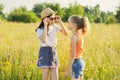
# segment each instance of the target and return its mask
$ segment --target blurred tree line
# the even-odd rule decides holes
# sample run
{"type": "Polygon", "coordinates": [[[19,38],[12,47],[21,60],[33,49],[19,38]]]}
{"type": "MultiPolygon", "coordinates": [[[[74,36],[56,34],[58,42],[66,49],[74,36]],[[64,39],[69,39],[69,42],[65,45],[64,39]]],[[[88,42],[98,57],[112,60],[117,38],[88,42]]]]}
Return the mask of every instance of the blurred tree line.
{"type": "Polygon", "coordinates": [[[10,21],[14,21],[28,23],[35,22],[39,19],[38,18],[34,12],[32,11],[28,11],[26,7],[24,6],[22,7],[21,7],[12,11],[12,12],[7,15],[7,20],[10,21]]]}
{"type": "Polygon", "coordinates": [[[98,5],[94,6],[96,7],[83,6],[79,4],[76,2],[73,4],[71,4],[67,7],[60,8],[62,7],[57,3],[39,3],[34,5],[32,9],[33,10],[28,10],[25,6],[21,7],[20,7],[16,9],[11,12],[5,17],[5,14],[1,11],[3,11],[4,7],[1,3],[0,6],[0,20],[5,20],[9,21],[22,22],[28,23],[31,22],[35,22],[39,21],[40,15],[40,13],[44,8],[49,7],[53,9],[55,12],[56,10],[56,14],[61,16],[63,21],[67,22],[66,21],[68,20],[69,16],[74,15],[87,16],[89,19],[91,23],[107,23],[105,24],[114,23],[120,23],[120,7],[117,8],[116,15],[112,12],[108,12],[110,11],[106,12],[100,11],[100,6],[98,5]]]}
{"type": "Polygon", "coordinates": [[[3,11],[4,7],[1,3],[0,6],[0,24],[2,20],[3,22],[5,19],[5,14],[1,11],[3,11]]]}

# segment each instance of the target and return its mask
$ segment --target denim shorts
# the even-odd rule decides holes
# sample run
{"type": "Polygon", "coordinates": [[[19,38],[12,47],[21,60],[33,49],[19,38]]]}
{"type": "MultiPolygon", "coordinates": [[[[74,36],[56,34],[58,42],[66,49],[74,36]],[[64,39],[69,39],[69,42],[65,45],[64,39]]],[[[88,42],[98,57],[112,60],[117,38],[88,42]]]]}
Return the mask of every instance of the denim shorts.
{"type": "Polygon", "coordinates": [[[42,68],[52,68],[60,66],[59,65],[58,54],[56,48],[50,47],[41,47],[39,51],[38,59],[37,63],[37,67],[42,68]]]}
{"type": "Polygon", "coordinates": [[[78,79],[83,75],[83,71],[85,67],[85,63],[83,59],[81,58],[77,59],[75,59],[72,66],[72,76],[73,78],[78,79]]]}

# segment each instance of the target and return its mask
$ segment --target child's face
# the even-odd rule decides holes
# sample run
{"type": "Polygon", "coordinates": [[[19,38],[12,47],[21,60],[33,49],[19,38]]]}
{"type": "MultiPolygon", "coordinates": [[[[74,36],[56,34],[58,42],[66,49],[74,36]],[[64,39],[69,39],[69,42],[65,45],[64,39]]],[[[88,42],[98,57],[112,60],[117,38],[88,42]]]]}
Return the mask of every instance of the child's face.
{"type": "Polygon", "coordinates": [[[72,22],[71,19],[68,19],[68,28],[69,30],[73,30],[77,27],[75,27],[75,23],[72,22]]]}
{"type": "Polygon", "coordinates": [[[52,15],[51,15],[48,21],[49,25],[55,24],[54,23],[55,14],[54,14],[52,15]]]}

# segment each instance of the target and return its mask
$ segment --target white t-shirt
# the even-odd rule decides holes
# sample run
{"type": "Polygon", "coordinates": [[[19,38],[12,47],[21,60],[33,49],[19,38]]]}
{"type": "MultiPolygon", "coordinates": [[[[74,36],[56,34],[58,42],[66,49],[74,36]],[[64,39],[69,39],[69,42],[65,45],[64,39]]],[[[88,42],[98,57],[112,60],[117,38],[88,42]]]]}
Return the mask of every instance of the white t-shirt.
{"type": "MultiPolygon", "coordinates": [[[[48,34],[46,43],[43,43],[40,39],[40,44],[41,42],[40,46],[43,47],[50,46],[51,47],[56,46],[57,42],[57,35],[56,37],[57,32],[61,30],[62,29],[58,27],[58,26],[54,24],[51,26],[50,27],[48,34]]],[[[37,31],[37,35],[38,39],[43,33],[44,31],[44,29],[39,29],[38,27],[37,31]]]]}

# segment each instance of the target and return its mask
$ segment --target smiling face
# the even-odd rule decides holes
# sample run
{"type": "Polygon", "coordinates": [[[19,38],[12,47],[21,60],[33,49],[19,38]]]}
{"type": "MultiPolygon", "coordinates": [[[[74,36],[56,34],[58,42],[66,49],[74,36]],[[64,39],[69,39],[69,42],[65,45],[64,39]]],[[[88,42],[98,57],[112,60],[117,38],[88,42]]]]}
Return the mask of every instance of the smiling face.
{"type": "Polygon", "coordinates": [[[52,14],[48,19],[48,24],[50,25],[54,24],[55,14],[52,14]]]}

